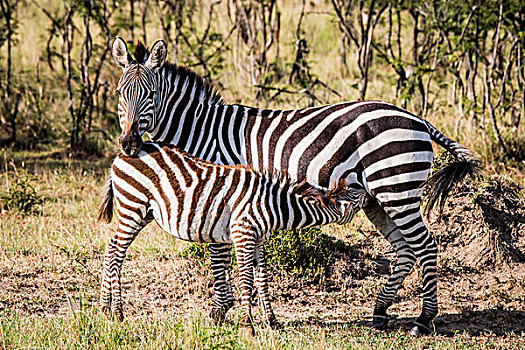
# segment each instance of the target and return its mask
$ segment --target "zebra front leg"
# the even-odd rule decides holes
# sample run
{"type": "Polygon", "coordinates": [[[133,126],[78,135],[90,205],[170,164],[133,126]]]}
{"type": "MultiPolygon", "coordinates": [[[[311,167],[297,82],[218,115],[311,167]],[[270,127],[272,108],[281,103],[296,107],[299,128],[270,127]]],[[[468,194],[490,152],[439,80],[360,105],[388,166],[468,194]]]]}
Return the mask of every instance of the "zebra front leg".
{"type": "Polygon", "coordinates": [[[390,218],[383,208],[380,207],[376,200],[370,199],[364,209],[365,213],[378,230],[393,247],[395,249],[397,257],[393,271],[377,297],[373,315],[373,327],[380,329],[385,329],[391,317],[387,314],[387,309],[391,306],[395,296],[403,282],[412,269],[416,259],[413,251],[394,222],[390,218]]]}
{"type": "Polygon", "coordinates": [[[209,243],[209,250],[212,270],[214,278],[214,298],[212,302],[212,306],[211,317],[219,323],[223,322],[227,312],[233,305],[234,301],[229,270],[231,263],[231,244],[215,243],[209,243]]]}
{"type": "Polygon", "coordinates": [[[254,334],[251,311],[251,301],[254,278],[254,272],[253,268],[255,241],[255,233],[245,226],[237,227],[232,228],[231,233],[232,240],[234,244],[236,254],[239,273],[239,283],[241,295],[241,321],[244,328],[252,335],[254,334]]]}
{"type": "MultiPolygon", "coordinates": [[[[410,214],[406,211],[402,213],[393,212],[391,216],[394,222],[399,228],[403,236],[414,252],[422,271],[423,287],[423,302],[422,311],[410,333],[413,335],[428,334],[432,332],[430,323],[438,313],[437,286],[437,246],[432,236],[427,229],[419,211],[410,214]]],[[[387,212],[392,212],[387,208],[387,212]]]]}
{"type": "Polygon", "coordinates": [[[111,313],[114,319],[120,322],[123,321],[123,313],[121,295],[120,272],[126,253],[127,249],[133,241],[144,225],[136,224],[129,227],[129,223],[125,224],[119,221],[117,232],[110,241],[105,251],[104,266],[103,265],[101,292],[100,299],[100,308],[101,312],[108,314],[111,308],[111,313]]]}
{"type": "Polygon", "coordinates": [[[279,324],[275,316],[269,300],[268,284],[267,279],[266,263],[265,259],[264,250],[264,246],[262,243],[258,243],[255,248],[255,286],[258,292],[259,296],[259,303],[263,313],[263,316],[267,324],[273,329],[279,328],[279,324]]]}

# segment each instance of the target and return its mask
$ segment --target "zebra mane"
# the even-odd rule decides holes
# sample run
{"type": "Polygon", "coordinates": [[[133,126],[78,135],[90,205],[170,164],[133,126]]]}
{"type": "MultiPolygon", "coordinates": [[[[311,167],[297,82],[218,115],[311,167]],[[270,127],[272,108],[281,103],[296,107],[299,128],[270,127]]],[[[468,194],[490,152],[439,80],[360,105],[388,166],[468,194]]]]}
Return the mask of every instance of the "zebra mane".
{"type": "Polygon", "coordinates": [[[150,53],[147,47],[139,40],[138,39],[134,52],[134,58],[138,63],[143,64],[146,62],[148,57],[150,53]]]}
{"type": "Polygon", "coordinates": [[[314,200],[324,207],[329,202],[335,204],[337,200],[347,193],[348,190],[346,184],[346,180],[342,178],[339,182],[335,182],[328,190],[322,187],[317,187],[311,184],[305,179],[301,181],[297,181],[291,178],[286,170],[277,170],[273,168],[267,168],[262,171],[258,171],[248,167],[252,171],[256,173],[281,187],[288,186],[292,194],[297,195],[304,198],[314,200]]]}
{"type": "MultiPolygon", "coordinates": [[[[162,67],[164,71],[180,77],[182,80],[187,79],[191,82],[193,82],[196,87],[196,97],[200,93],[204,93],[205,99],[211,104],[217,104],[224,105],[225,103],[221,95],[211,83],[203,77],[188,67],[179,65],[166,61],[162,67]]],[[[135,46],[134,57],[135,61],[140,64],[144,64],[147,60],[150,54],[149,49],[139,40],[135,46]]]]}
{"type": "Polygon", "coordinates": [[[211,104],[217,104],[224,105],[225,102],[221,95],[211,83],[203,77],[188,67],[184,66],[180,66],[174,63],[168,62],[166,61],[162,68],[167,72],[169,72],[174,75],[178,76],[182,79],[187,79],[191,82],[193,82],[196,87],[196,92],[195,96],[199,96],[200,93],[204,93],[205,99],[211,104]]]}

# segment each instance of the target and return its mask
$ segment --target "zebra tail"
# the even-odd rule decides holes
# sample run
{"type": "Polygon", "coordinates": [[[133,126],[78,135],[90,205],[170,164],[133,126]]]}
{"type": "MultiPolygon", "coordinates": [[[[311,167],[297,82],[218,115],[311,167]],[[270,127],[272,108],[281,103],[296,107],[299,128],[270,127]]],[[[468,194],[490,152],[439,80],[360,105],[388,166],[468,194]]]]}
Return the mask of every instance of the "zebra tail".
{"type": "Polygon", "coordinates": [[[111,173],[107,179],[102,192],[101,197],[102,201],[100,203],[98,210],[98,222],[104,221],[102,222],[110,223],[112,219],[113,213],[113,188],[112,184],[111,173]]]}
{"type": "Polygon", "coordinates": [[[430,185],[431,188],[428,194],[428,199],[425,211],[427,218],[435,205],[439,206],[439,214],[441,215],[448,196],[458,183],[462,181],[468,176],[476,178],[481,172],[481,163],[470,151],[460,144],[449,139],[445,136],[429,123],[427,122],[431,139],[452,154],[457,159],[453,162],[448,164],[430,177],[422,186],[430,185]]]}

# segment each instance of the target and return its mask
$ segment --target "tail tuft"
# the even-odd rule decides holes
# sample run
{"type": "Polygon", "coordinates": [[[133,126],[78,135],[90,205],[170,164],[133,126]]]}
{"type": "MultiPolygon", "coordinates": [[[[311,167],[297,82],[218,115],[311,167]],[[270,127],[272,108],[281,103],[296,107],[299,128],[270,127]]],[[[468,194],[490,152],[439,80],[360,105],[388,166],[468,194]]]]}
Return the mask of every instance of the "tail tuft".
{"type": "Polygon", "coordinates": [[[481,169],[480,162],[473,156],[470,153],[468,159],[462,157],[458,157],[459,160],[447,165],[443,168],[434,174],[425,182],[424,186],[428,184],[432,187],[428,195],[428,201],[425,210],[425,215],[428,217],[434,206],[437,204],[439,208],[439,214],[441,215],[447,198],[449,194],[459,182],[468,176],[477,177],[480,173],[481,169]]]}
{"type": "Polygon", "coordinates": [[[103,222],[110,223],[112,219],[113,213],[113,189],[112,184],[111,173],[107,179],[102,192],[101,195],[102,200],[99,206],[98,213],[98,222],[103,222]]]}

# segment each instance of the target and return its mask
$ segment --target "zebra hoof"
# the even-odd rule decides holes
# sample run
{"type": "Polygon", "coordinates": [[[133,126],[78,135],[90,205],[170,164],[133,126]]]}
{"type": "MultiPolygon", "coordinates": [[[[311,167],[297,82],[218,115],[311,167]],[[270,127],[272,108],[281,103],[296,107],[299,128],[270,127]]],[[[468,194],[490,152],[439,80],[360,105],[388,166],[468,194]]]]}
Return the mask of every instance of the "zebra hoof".
{"type": "Polygon", "coordinates": [[[377,329],[382,329],[380,330],[386,329],[390,320],[390,317],[387,315],[374,315],[373,318],[373,327],[377,329]]]}
{"type": "Polygon", "coordinates": [[[123,311],[121,310],[116,310],[112,312],[112,319],[115,321],[120,322],[118,323],[123,322],[124,318],[123,315],[123,311]]]}
{"type": "Polygon", "coordinates": [[[282,329],[282,325],[281,324],[276,318],[273,314],[269,319],[267,323],[268,323],[268,325],[271,329],[276,330],[282,329]]]}
{"type": "Polygon", "coordinates": [[[428,335],[432,333],[432,330],[428,327],[420,323],[416,322],[413,328],[411,329],[409,334],[412,336],[423,336],[428,335]]]}
{"type": "Polygon", "coordinates": [[[254,338],[255,336],[255,331],[253,325],[249,324],[243,324],[241,329],[241,333],[243,337],[248,338],[254,338]]]}
{"type": "Polygon", "coordinates": [[[225,319],[226,315],[226,310],[225,312],[224,308],[214,308],[210,313],[210,317],[219,325],[223,323],[225,319]]]}
{"type": "Polygon", "coordinates": [[[108,305],[109,304],[101,304],[99,308],[100,313],[101,313],[107,317],[109,314],[110,316],[110,309],[108,305]]]}

